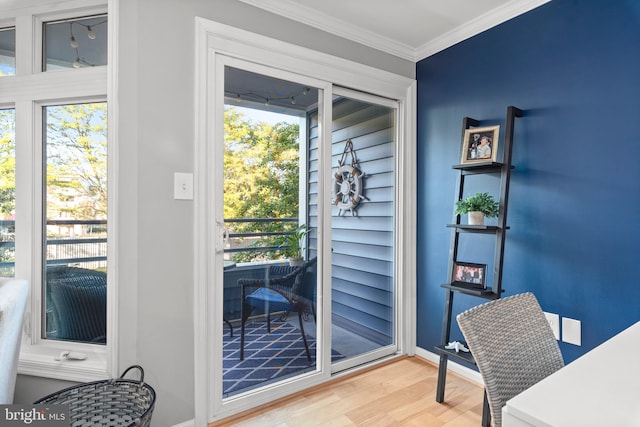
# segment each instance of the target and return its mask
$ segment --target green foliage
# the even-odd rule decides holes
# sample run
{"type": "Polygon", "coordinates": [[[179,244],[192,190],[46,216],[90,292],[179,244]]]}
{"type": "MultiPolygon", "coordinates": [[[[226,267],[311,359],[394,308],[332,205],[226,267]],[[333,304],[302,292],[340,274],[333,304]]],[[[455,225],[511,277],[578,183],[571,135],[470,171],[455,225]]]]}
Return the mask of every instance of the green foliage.
{"type": "MultiPolygon", "coordinates": [[[[245,115],[232,108],[226,108],[224,117],[225,137],[224,170],[224,218],[294,218],[298,216],[299,202],[299,125],[282,122],[274,125],[248,120],[245,115]]],[[[282,256],[282,247],[286,246],[285,236],[274,236],[254,240],[249,246],[269,246],[275,249],[258,252],[237,253],[232,256],[236,262],[246,262],[264,259],[273,259],[282,256]]],[[[234,224],[234,232],[275,232],[290,231],[283,227],[282,222],[258,223],[234,224]]]]}
{"type": "Polygon", "coordinates": [[[305,224],[301,224],[293,231],[285,237],[286,245],[283,249],[282,253],[285,257],[290,258],[302,258],[301,246],[304,238],[307,234],[309,232],[305,224]]]}
{"type": "Polygon", "coordinates": [[[485,192],[486,193],[478,193],[465,199],[456,202],[456,207],[455,214],[458,215],[466,214],[473,211],[479,211],[484,213],[485,217],[490,218],[497,217],[499,210],[499,203],[494,200],[492,196],[485,192]]]}
{"type": "Polygon", "coordinates": [[[0,110],[0,218],[6,218],[13,214],[15,209],[15,144],[14,140],[15,130],[15,110],[12,109],[8,110],[0,110]]]}
{"type": "Polygon", "coordinates": [[[47,217],[55,217],[66,211],[74,219],[107,218],[107,103],[76,104],[46,107],[47,211],[47,217]],[[78,203],[65,203],[73,198],[81,201],[78,203]]]}

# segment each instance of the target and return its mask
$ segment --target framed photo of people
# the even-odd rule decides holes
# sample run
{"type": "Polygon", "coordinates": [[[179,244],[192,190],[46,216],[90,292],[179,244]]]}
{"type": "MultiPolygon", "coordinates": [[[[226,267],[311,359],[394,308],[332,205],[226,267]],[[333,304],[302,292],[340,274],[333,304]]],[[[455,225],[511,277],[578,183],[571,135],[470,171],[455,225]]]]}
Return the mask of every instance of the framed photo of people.
{"type": "Polygon", "coordinates": [[[454,262],[452,283],[466,286],[470,286],[483,289],[486,288],[486,272],[487,264],[482,264],[463,262],[458,262],[454,262]]]}
{"type": "Polygon", "coordinates": [[[461,156],[461,164],[468,164],[484,162],[496,162],[498,149],[499,138],[499,126],[492,126],[488,127],[484,127],[465,129],[463,145],[461,156]]]}

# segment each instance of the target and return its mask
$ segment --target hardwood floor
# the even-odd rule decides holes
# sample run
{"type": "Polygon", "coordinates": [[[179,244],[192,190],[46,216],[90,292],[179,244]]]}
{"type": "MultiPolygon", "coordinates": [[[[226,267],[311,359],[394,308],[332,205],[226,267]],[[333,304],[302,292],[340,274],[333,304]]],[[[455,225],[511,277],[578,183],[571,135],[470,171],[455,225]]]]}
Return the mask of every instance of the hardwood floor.
{"type": "Polygon", "coordinates": [[[249,413],[211,424],[210,427],[233,426],[253,427],[344,426],[411,426],[476,427],[481,425],[483,388],[453,373],[447,375],[445,402],[441,404],[435,402],[435,392],[437,380],[437,366],[417,357],[406,357],[382,366],[295,395],[249,413]]]}

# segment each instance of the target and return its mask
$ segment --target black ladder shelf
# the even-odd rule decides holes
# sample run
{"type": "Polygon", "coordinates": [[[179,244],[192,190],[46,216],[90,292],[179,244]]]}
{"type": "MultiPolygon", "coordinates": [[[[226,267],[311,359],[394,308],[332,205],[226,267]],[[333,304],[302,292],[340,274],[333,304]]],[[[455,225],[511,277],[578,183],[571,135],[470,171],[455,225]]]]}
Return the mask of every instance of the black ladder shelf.
{"type": "MultiPolygon", "coordinates": [[[[461,233],[477,233],[495,235],[495,249],[493,269],[493,281],[492,286],[483,289],[471,286],[467,286],[451,283],[441,285],[446,291],[443,319],[441,344],[434,349],[440,354],[436,401],[442,403],[444,399],[448,358],[471,364],[476,364],[471,353],[456,352],[445,348],[450,341],[453,301],[456,293],[461,293],[489,300],[498,299],[502,293],[502,272],[506,232],[509,228],[506,224],[510,178],[512,168],[512,151],[514,126],[515,118],[524,116],[522,110],[510,105],[507,110],[504,139],[503,162],[487,162],[456,165],[452,168],[459,171],[457,186],[457,200],[462,200],[463,196],[466,177],[479,174],[500,174],[499,207],[497,226],[473,225],[460,224],[460,215],[455,215],[455,223],[446,225],[453,230],[450,245],[448,269],[449,278],[453,277],[454,264],[457,260],[459,239],[461,233]]],[[[485,392],[482,425],[486,427],[490,426],[490,416],[487,397],[485,392]]],[[[465,116],[462,131],[463,139],[466,130],[479,125],[479,121],[465,116]]]]}

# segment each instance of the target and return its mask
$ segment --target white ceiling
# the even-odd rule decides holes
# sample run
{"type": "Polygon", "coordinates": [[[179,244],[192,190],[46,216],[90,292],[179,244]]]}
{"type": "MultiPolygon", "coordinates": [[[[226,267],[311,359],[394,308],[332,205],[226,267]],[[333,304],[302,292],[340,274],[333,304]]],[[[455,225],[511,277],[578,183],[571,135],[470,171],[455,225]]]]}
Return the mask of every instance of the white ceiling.
{"type": "Polygon", "coordinates": [[[405,59],[415,61],[420,60],[545,3],[551,0],[239,0],[241,1],[328,32],[405,59]]]}

